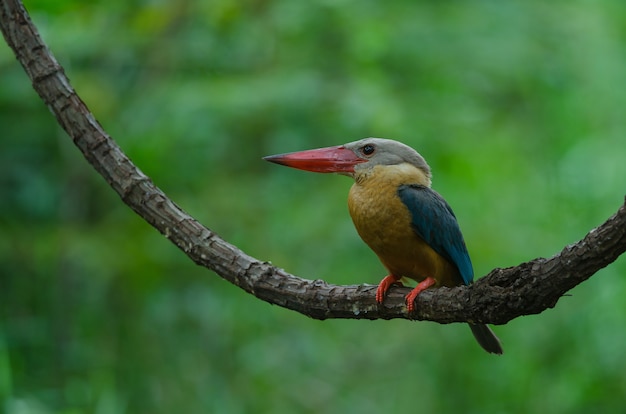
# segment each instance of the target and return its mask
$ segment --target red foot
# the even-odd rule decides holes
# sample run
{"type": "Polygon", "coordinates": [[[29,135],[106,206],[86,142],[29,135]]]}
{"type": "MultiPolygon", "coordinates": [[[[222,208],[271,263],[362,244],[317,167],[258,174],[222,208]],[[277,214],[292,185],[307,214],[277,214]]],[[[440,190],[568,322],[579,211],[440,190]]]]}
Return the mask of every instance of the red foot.
{"type": "Polygon", "coordinates": [[[376,303],[382,304],[384,300],[385,294],[387,291],[393,284],[398,283],[399,279],[395,276],[390,274],[383,278],[379,284],[377,289],[376,296],[376,303]]]}
{"type": "MultiPolygon", "coordinates": [[[[415,306],[414,302],[417,297],[421,292],[430,287],[436,284],[436,280],[431,277],[428,277],[422,281],[406,296],[405,301],[406,299],[407,308],[409,313],[415,311],[415,306]]],[[[378,297],[378,291],[377,293],[377,299],[378,297]]],[[[380,284],[379,289],[380,291],[380,284]]]]}

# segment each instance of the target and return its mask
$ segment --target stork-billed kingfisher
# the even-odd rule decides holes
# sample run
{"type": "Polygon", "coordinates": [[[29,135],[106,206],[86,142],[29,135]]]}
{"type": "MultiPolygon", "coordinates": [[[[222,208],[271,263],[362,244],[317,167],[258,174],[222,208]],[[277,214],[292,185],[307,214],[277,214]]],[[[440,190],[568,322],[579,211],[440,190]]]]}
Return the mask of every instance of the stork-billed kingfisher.
{"type": "MultiPolygon", "coordinates": [[[[388,289],[404,276],[419,283],[406,297],[407,308],[410,313],[415,309],[414,301],[421,292],[429,287],[468,285],[473,281],[473,267],[459,226],[453,211],[441,195],[431,189],[431,170],[424,158],[412,148],[397,141],[378,138],[368,138],[342,145],[264,157],[264,160],[302,170],[325,173],[338,173],[352,177],[355,181],[349,192],[348,203],[349,211],[358,234],[376,254],[389,273],[379,284],[376,293],[376,302],[382,303],[388,289]]],[[[468,323],[479,344],[489,353],[502,354],[502,348],[499,340],[487,325],[468,323]]]]}

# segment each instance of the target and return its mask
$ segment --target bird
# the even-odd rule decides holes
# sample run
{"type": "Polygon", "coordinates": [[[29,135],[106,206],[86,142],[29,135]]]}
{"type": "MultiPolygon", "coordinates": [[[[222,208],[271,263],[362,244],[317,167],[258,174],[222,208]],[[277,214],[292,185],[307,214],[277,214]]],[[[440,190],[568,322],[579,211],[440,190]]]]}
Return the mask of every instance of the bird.
{"type": "MultiPolygon", "coordinates": [[[[403,278],[412,279],[418,283],[405,298],[408,314],[415,310],[415,298],[426,289],[443,286],[450,287],[472,284],[474,275],[473,266],[459,225],[453,210],[441,195],[431,188],[432,173],[429,164],[416,150],[398,141],[380,138],[366,138],[341,145],[263,157],[267,161],[301,170],[323,173],[337,173],[355,179],[348,196],[348,210],[358,234],[377,256],[388,272],[378,285],[375,298],[377,303],[382,304],[390,287],[395,284],[400,284],[403,278]]],[[[469,322],[472,333],[481,347],[491,354],[502,354],[503,350],[499,339],[486,324],[469,322]]]]}

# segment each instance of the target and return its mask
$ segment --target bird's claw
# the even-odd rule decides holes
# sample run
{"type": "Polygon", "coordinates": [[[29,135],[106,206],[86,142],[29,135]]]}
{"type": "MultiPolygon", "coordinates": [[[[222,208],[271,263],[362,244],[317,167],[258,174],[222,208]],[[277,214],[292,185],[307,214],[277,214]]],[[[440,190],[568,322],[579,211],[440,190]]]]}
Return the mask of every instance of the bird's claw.
{"type": "Polygon", "coordinates": [[[381,305],[384,301],[385,295],[388,290],[392,285],[397,284],[401,284],[396,276],[390,274],[386,276],[382,279],[377,288],[376,295],[376,302],[381,305]]]}
{"type": "Polygon", "coordinates": [[[412,313],[415,309],[415,300],[421,291],[416,291],[416,289],[413,289],[405,298],[405,300],[407,308],[408,313],[412,313]]]}
{"type": "Polygon", "coordinates": [[[436,280],[432,277],[428,277],[419,283],[405,298],[408,313],[412,313],[415,309],[415,301],[418,295],[423,291],[436,284],[436,280]]]}

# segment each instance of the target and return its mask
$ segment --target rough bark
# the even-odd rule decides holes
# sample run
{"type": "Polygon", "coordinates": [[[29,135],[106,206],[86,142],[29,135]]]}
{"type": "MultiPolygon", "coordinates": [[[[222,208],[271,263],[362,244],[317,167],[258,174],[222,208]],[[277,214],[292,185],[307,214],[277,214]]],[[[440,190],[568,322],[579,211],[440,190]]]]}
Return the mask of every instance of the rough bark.
{"type": "Polygon", "coordinates": [[[590,231],[581,241],[566,247],[558,254],[548,259],[540,258],[507,269],[495,269],[471,286],[430,290],[419,295],[416,302],[417,310],[411,315],[407,314],[403,297],[410,289],[397,287],[391,290],[384,306],[375,304],[375,285],[341,286],[299,278],[269,264],[251,257],[222,239],[183,211],[131,162],[114,141],[103,129],[74,90],[60,65],[43,42],[22,4],[17,0],[1,0],[0,24],[4,37],[31,80],[34,88],[87,160],[120,196],[125,203],[184,252],[196,263],[212,270],[223,278],[262,300],[288,308],[317,319],[337,318],[376,319],[407,318],[445,323],[469,321],[502,324],[519,316],[538,313],[555,306],[561,296],[612,262],[626,250],[626,205],[622,205],[616,213],[600,226],[590,231]]]}

